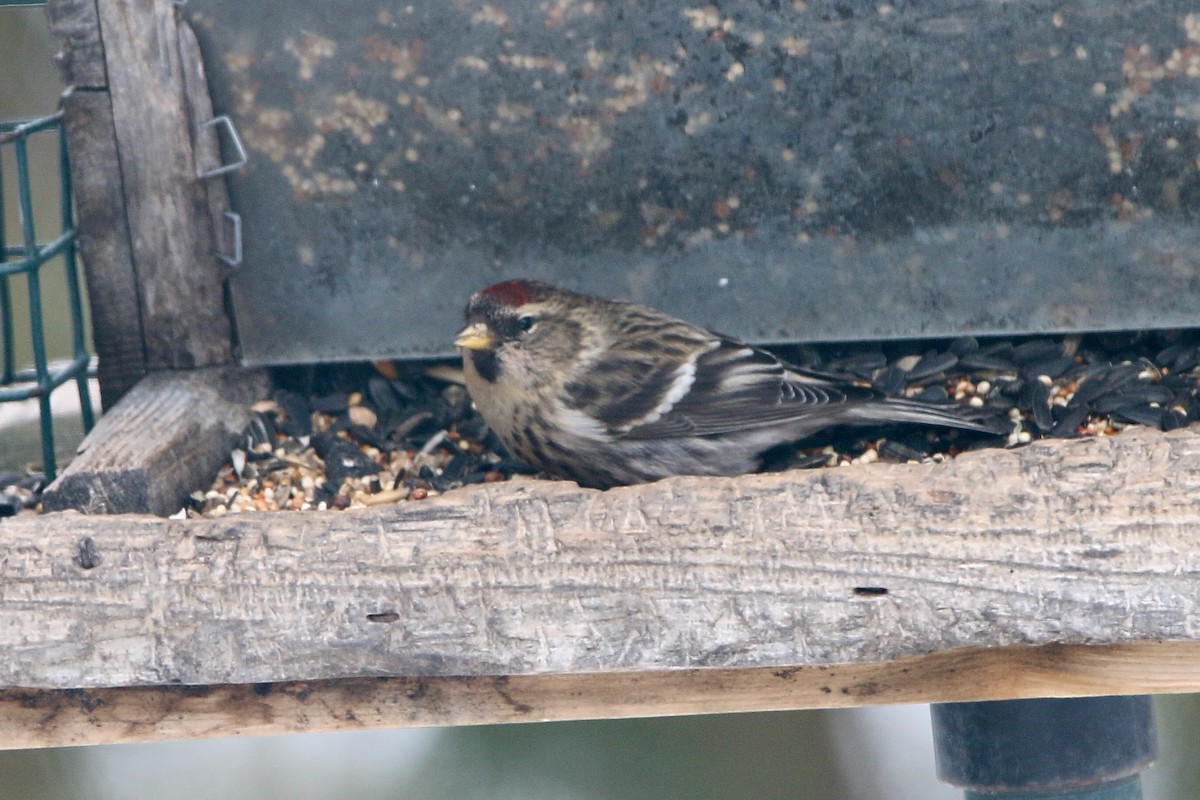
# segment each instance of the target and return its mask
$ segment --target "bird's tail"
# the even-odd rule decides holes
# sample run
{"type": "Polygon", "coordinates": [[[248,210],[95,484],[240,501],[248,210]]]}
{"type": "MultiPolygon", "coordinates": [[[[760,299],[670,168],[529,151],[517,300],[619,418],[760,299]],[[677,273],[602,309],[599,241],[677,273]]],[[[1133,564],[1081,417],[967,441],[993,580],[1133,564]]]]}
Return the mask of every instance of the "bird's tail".
{"type": "Polygon", "coordinates": [[[993,409],[954,405],[941,406],[919,401],[900,398],[887,398],[874,403],[868,403],[847,411],[846,416],[865,424],[877,424],[891,422],[942,426],[998,435],[1008,434],[1012,428],[1012,423],[1003,412],[993,409]]]}

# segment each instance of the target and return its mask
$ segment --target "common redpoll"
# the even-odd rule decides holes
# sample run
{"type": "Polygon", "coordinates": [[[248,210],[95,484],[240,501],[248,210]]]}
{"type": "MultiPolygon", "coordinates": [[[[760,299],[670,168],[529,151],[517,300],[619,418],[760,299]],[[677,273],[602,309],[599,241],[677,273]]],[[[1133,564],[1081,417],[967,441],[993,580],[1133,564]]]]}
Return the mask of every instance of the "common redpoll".
{"type": "Polygon", "coordinates": [[[764,451],[805,437],[830,426],[905,422],[946,426],[997,433],[995,427],[974,421],[960,407],[943,408],[910,400],[888,398],[868,388],[799,371],[765,351],[636,304],[582,295],[536,281],[512,280],[490,286],[472,296],[466,310],[466,325],[454,342],[462,349],[466,387],[485,421],[514,455],[549,474],[599,488],[650,481],[673,475],[735,475],[756,470],[764,451]]]}

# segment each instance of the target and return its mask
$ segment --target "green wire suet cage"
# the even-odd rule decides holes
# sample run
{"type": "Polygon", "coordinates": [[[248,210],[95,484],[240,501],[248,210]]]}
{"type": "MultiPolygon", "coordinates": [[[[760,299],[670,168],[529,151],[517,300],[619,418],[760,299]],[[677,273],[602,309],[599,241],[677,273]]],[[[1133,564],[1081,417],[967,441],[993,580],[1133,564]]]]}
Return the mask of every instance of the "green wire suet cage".
{"type": "Polygon", "coordinates": [[[39,403],[43,470],[48,481],[54,479],[57,469],[50,399],[54,389],[74,379],[78,387],[84,431],[90,430],[94,421],[87,379],[90,358],[85,341],[80,282],[75,251],[76,239],[66,139],[60,114],[26,122],[0,122],[0,402],[36,399],[39,403]],[[58,198],[60,229],[52,239],[39,241],[34,218],[29,149],[31,137],[55,137],[57,141],[58,198]],[[47,354],[42,291],[43,270],[56,261],[65,269],[72,354],[68,360],[51,364],[47,354]],[[32,352],[32,365],[17,365],[13,284],[24,275],[27,291],[30,348],[32,352]],[[11,237],[5,222],[5,201],[15,196],[19,214],[19,235],[11,237]],[[16,165],[10,177],[5,163],[16,165]],[[11,148],[13,155],[10,161],[3,151],[11,148]]]}

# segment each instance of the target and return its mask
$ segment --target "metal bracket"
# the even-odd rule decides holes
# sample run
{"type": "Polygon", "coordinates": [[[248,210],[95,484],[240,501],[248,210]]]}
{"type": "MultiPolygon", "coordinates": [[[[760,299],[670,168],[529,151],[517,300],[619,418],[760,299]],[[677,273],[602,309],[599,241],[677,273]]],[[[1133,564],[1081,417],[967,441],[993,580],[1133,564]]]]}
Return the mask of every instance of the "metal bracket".
{"type": "Polygon", "coordinates": [[[232,163],[224,165],[199,173],[197,178],[204,179],[210,179],[236,170],[245,165],[248,160],[247,153],[237,132],[233,122],[228,115],[220,115],[200,125],[201,130],[218,125],[223,125],[228,132],[229,138],[237,154],[237,160],[232,163]]]}
{"type": "Polygon", "coordinates": [[[239,214],[233,211],[225,211],[224,216],[232,222],[233,232],[233,252],[232,256],[217,252],[216,256],[231,267],[237,267],[242,263],[243,257],[242,220],[239,214]]]}

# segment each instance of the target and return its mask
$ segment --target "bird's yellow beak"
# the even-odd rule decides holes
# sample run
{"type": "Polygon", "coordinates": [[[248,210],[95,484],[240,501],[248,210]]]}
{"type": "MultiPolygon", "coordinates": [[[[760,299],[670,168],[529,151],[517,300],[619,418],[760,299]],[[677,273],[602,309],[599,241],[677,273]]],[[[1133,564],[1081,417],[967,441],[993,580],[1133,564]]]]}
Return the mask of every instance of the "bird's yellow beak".
{"type": "Polygon", "coordinates": [[[477,322],[467,326],[456,335],[455,346],[469,350],[483,350],[492,347],[495,342],[495,336],[484,322],[477,322]]]}

